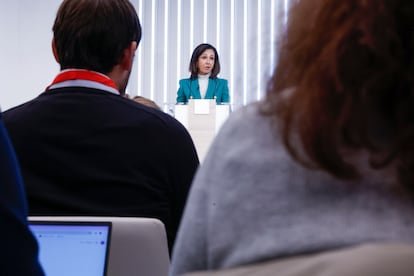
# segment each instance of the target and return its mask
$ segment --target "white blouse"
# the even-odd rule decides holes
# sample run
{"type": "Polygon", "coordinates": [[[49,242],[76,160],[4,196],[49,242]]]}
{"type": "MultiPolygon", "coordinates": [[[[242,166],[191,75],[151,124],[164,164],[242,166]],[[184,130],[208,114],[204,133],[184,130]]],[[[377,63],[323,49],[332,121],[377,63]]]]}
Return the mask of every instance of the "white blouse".
{"type": "Polygon", "coordinates": [[[211,74],[203,75],[198,74],[199,90],[200,90],[201,98],[204,99],[207,91],[208,86],[209,78],[211,74]]]}

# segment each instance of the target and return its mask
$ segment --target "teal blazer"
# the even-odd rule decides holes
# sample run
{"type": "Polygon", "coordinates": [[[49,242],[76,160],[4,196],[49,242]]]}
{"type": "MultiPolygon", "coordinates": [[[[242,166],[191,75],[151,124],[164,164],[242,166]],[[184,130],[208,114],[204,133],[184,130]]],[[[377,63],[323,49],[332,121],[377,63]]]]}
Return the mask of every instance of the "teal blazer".
{"type": "MultiPolygon", "coordinates": [[[[214,79],[209,78],[208,88],[206,92],[205,99],[214,99],[216,96],[216,103],[229,103],[229,95],[228,82],[227,80],[218,78],[214,79]]],[[[190,98],[195,99],[201,99],[201,96],[199,88],[199,84],[198,79],[193,79],[187,78],[189,79],[181,79],[179,82],[179,88],[177,92],[177,102],[187,103],[190,98]]]]}

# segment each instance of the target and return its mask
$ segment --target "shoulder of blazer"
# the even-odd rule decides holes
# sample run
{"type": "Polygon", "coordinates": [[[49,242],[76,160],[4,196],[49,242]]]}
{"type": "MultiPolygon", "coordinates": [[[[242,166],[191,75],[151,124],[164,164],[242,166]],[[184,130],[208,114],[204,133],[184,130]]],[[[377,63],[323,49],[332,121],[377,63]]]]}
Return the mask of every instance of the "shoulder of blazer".
{"type": "Polygon", "coordinates": [[[216,82],[217,80],[218,84],[223,85],[227,85],[228,81],[226,79],[216,78],[216,82]]]}
{"type": "Polygon", "coordinates": [[[191,79],[187,78],[183,79],[180,79],[179,82],[180,85],[183,84],[189,83],[191,79]]]}

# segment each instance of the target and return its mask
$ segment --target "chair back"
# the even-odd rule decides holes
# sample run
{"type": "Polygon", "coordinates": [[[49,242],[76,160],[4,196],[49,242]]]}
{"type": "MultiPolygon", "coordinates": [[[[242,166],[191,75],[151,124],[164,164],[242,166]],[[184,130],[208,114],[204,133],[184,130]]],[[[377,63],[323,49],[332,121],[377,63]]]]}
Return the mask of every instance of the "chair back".
{"type": "Polygon", "coordinates": [[[170,263],[166,233],[164,225],[160,220],[151,218],[123,217],[103,217],[81,216],[30,216],[29,221],[45,221],[92,222],[96,221],[105,222],[107,221],[112,223],[112,230],[111,232],[107,276],[131,276],[135,275],[158,276],[167,276],[170,263]]]}

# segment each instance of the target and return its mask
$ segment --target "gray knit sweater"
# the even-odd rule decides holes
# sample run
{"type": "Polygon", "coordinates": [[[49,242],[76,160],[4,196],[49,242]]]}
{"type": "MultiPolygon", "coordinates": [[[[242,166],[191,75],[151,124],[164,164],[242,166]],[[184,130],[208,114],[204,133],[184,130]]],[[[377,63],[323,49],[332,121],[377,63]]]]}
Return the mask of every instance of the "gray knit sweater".
{"type": "Polygon", "coordinates": [[[278,136],[272,130],[269,120],[258,114],[257,104],[252,104],[233,113],[214,141],[206,158],[196,174],[174,248],[171,271],[170,275],[180,275],[185,272],[228,268],[275,258],[324,250],[370,241],[414,241],[414,206],[412,200],[404,198],[394,192],[395,180],[383,171],[375,171],[370,169],[362,155],[355,158],[365,177],[353,183],[336,179],[324,172],[309,170],[292,160],[278,136]]]}

